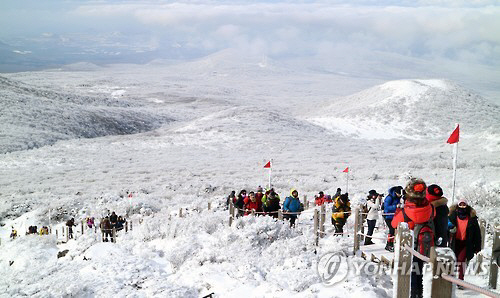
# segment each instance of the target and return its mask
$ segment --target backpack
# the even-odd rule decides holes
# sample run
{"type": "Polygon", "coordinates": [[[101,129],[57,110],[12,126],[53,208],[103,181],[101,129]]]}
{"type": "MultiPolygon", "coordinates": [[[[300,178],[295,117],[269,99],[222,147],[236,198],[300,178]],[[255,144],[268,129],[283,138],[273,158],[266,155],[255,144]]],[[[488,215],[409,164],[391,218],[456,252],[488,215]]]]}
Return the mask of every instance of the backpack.
{"type": "MultiPolygon", "coordinates": [[[[427,222],[419,224],[415,223],[414,230],[414,249],[421,254],[428,257],[430,256],[431,247],[435,246],[434,238],[435,236],[435,228],[433,219],[434,211],[434,207],[432,207],[432,214],[430,218],[427,222]]],[[[402,213],[403,211],[404,222],[410,222],[411,220],[406,214],[403,208],[402,213]]]]}

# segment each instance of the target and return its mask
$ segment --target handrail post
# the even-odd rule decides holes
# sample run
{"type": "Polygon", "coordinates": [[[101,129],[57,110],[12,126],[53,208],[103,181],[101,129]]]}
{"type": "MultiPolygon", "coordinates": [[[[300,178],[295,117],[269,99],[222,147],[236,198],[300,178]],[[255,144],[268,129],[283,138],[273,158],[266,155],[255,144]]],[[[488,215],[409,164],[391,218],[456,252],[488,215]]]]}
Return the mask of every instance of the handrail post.
{"type": "MultiPolygon", "coordinates": [[[[480,229],[481,235],[481,250],[484,248],[486,227],[486,222],[484,219],[480,219],[479,222],[480,229]]],[[[475,273],[478,274],[481,272],[481,265],[483,261],[483,257],[482,253],[478,253],[476,257],[476,266],[475,273]]]]}
{"type": "Polygon", "coordinates": [[[398,226],[396,234],[395,245],[395,250],[394,259],[395,277],[394,287],[398,287],[392,290],[395,298],[409,297],[410,293],[410,274],[412,266],[412,255],[409,251],[404,248],[406,244],[407,245],[413,248],[413,238],[407,223],[402,222],[398,226]]]}
{"type": "MultiPolygon", "coordinates": [[[[360,226],[360,230],[361,234],[364,234],[364,216],[362,212],[360,212],[359,215],[360,217],[359,222],[360,226]]],[[[360,235],[360,241],[364,241],[365,236],[364,235],[360,235]]]]}
{"type": "Polygon", "coordinates": [[[431,297],[443,297],[445,298],[452,297],[453,289],[453,283],[449,282],[441,277],[442,273],[453,277],[455,263],[453,251],[449,248],[441,248],[431,247],[430,255],[429,257],[432,270],[431,293],[431,297]]]}
{"type": "Polygon", "coordinates": [[[233,202],[230,202],[229,209],[229,226],[231,226],[233,222],[234,218],[234,207],[233,202]]]}
{"type": "Polygon", "coordinates": [[[211,208],[211,202],[208,202],[208,209],[210,212],[211,208]]]}
{"type": "Polygon", "coordinates": [[[490,265],[489,286],[490,288],[495,289],[497,288],[498,270],[498,268],[500,260],[500,226],[496,226],[495,228],[494,235],[490,265]]]}
{"type": "Polygon", "coordinates": [[[323,238],[325,234],[325,224],[326,216],[325,205],[323,205],[321,206],[320,217],[320,223],[319,227],[320,233],[320,237],[323,238]]]}
{"type": "Polygon", "coordinates": [[[182,218],[183,216],[182,212],[182,208],[180,208],[179,211],[179,217],[182,218]]]}
{"type": "Polygon", "coordinates": [[[283,221],[283,212],[280,208],[278,211],[278,220],[283,221]]]}
{"type": "Polygon", "coordinates": [[[114,226],[112,229],[112,242],[115,243],[116,243],[116,229],[114,226]]]}
{"type": "Polygon", "coordinates": [[[314,211],[314,227],[315,245],[318,246],[319,244],[318,230],[319,226],[319,210],[315,208],[314,211]]]}
{"type": "Polygon", "coordinates": [[[354,209],[354,221],[355,219],[354,226],[354,245],[353,252],[355,256],[360,247],[360,238],[358,234],[359,232],[359,209],[360,208],[356,207],[354,209]]]}

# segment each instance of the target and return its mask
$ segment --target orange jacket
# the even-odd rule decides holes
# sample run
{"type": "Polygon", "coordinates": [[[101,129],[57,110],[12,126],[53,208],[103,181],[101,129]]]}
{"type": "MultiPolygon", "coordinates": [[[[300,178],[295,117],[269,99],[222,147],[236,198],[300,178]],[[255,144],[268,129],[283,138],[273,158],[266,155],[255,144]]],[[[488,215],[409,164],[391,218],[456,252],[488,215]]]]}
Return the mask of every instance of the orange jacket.
{"type": "MultiPolygon", "coordinates": [[[[434,218],[434,211],[432,205],[427,202],[424,206],[417,207],[416,204],[409,202],[405,203],[404,209],[405,213],[410,220],[408,223],[409,228],[413,231],[415,224],[419,224],[424,223],[434,218]]],[[[392,227],[396,229],[400,222],[404,222],[404,217],[403,213],[401,209],[397,209],[393,219],[391,223],[392,227]]]]}

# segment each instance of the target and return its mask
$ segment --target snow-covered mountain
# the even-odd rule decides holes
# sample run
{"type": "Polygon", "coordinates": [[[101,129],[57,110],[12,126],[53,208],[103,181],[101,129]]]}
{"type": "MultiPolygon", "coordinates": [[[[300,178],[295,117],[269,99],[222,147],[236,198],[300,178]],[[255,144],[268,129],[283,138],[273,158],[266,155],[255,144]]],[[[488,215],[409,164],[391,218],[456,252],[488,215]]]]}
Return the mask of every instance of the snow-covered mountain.
{"type": "Polygon", "coordinates": [[[142,132],[157,128],[163,123],[169,123],[174,119],[160,113],[152,113],[136,102],[108,97],[102,95],[82,94],[77,91],[60,90],[28,85],[18,81],[0,77],[0,97],[2,104],[0,119],[2,123],[0,133],[4,136],[1,141],[0,153],[36,148],[41,146],[53,144],[59,140],[78,138],[91,138],[108,135],[128,134],[142,132]]]}
{"type": "Polygon", "coordinates": [[[368,89],[349,96],[334,99],[332,103],[322,107],[308,117],[311,122],[332,130],[342,132],[348,135],[362,138],[377,139],[402,138],[418,139],[427,138],[438,138],[453,130],[455,123],[459,123],[464,130],[464,136],[492,133],[498,134],[498,127],[500,127],[500,107],[488,101],[470,90],[465,89],[450,81],[444,80],[401,80],[399,81],[391,81],[368,89]]]}
{"type": "MultiPolygon", "coordinates": [[[[0,76],[1,153],[0,158],[0,236],[2,243],[0,258],[0,292],[10,296],[79,296],[198,297],[214,292],[217,297],[325,297],[335,295],[350,297],[392,297],[392,281],[389,276],[375,277],[362,274],[349,277],[348,281],[332,288],[323,285],[315,270],[319,257],[327,252],[347,250],[352,239],[331,236],[331,225],[327,226],[328,235],[315,248],[310,230],[312,211],[300,216],[297,230],[267,217],[237,219],[229,229],[224,197],[232,190],[254,190],[268,181],[268,171],[262,166],[273,158],[272,183],[283,199],[293,187],[311,200],[316,192],[334,193],[337,187],[346,188],[344,168],[349,166],[349,192],[353,205],[362,200],[371,188],[385,193],[392,185],[404,185],[410,176],[423,177],[427,182],[441,184],[447,197],[451,190],[452,146],[444,143],[458,121],[462,128],[457,183],[459,195],[468,198],[482,217],[492,222],[498,219],[496,198],[500,189],[499,136],[499,107],[447,80],[415,80],[393,81],[380,85],[378,81],[292,68],[261,57],[251,57],[240,65],[230,51],[188,63],[152,63],[146,66],[118,65],[96,68],[83,64],[50,71],[8,74],[0,76]],[[54,236],[44,238],[25,236],[9,242],[10,227],[14,226],[22,235],[29,225],[47,225],[50,219],[55,228],[61,228],[69,217],[79,220],[87,216],[101,217],[111,210],[125,215],[136,224],[133,232],[120,236],[117,244],[99,242],[99,234],[87,233],[65,244],[57,244],[54,236]],[[69,254],[58,259],[56,254],[66,248],[69,254]],[[176,216],[180,208],[185,208],[185,218],[176,216]],[[212,212],[206,212],[207,202],[212,202],[212,212]],[[127,199],[127,190],[134,194],[132,199],[127,199]]],[[[350,217],[346,229],[353,225],[350,217]]]]}

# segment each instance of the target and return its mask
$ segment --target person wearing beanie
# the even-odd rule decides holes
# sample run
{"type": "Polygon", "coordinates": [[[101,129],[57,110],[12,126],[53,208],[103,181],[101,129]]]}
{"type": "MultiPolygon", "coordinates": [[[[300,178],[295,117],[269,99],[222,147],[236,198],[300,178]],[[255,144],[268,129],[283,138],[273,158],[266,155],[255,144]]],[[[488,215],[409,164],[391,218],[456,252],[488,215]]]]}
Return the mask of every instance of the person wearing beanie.
{"type": "MultiPolygon", "coordinates": [[[[368,236],[372,236],[373,234],[381,204],[379,194],[374,190],[370,190],[367,197],[367,201],[366,205],[368,210],[367,211],[367,220],[368,230],[367,234],[368,236]]],[[[371,237],[365,237],[365,245],[369,245],[374,244],[371,237]]]]}
{"type": "Polygon", "coordinates": [[[435,184],[431,184],[433,185],[428,186],[426,192],[426,198],[432,205],[435,209],[434,228],[435,226],[435,245],[438,247],[448,247],[448,219],[449,209],[447,205],[448,201],[447,198],[443,197],[443,191],[441,187],[435,184]]]}
{"type": "Polygon", "coordinates": [[[471,260],[477,252],[478,253],[481,249],[481,233],[476,212],[468,203],[465,199],[460,199],[458,203],[451,206],[450,208],[449,220],[456,232],[452,236],[450,240],[451,244],[451,247],[455,253],[459,271],[459,279],[463,280],[467,262],[471,260]]]}
{"type": "MultiPolygon", "coordinates": [[[[398,209],[391,223],[393,228],[396,229],[401,222],[407,222],[409,228],[419,235],[414,235],[414,249],[416,250],[424,244],[420,242],[420,233],[426,228],[430,228],[431,232],[429,233],[434,233],[434,227],[433,220],[435,212],[433,207],[426,198],[426,184],[422,179],[416,178],[412,178],[407,184],[405,188],[405,204],[403,209],[398,209]],[[418,225],[417,229],[414,228],[418,225]]],[[[411,285],[410,297],[423,297],[423,261],[414,256],[413,260],[411,276],[411,285]]],[[[434,245],[434,238],[430,237],[431,238],[428,249],[429,248],[434,245]]]]}
{"type": "Polygon", "coordinates": [[[399,205],[403,196],[403,186],[393,186],[388,191],[388,195],[384,201],[384,218],[389,230],[387,241],[385,249],[392,252],[394,251],[394,241],[395,229],[392,227],[391,222],[393,218],[398,205],[399,205]]]}

